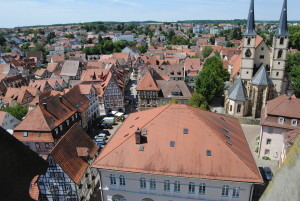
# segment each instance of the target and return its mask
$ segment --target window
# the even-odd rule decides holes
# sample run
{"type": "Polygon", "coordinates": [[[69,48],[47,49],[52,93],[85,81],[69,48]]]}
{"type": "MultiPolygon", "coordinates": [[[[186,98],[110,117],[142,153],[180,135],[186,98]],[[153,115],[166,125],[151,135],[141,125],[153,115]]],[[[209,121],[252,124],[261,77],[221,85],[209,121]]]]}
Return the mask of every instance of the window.
{"type": "Polygon", "coordinates": [[[56,127],[55,132],[56,136],[58,133],[58,129],[56,127]]]}
{"type": "Polygon", "coordinates": [[[271,139],[267,139],[266,142],[267,145],[270,145],[271,143],[271,139]]]}
{"type": "Polygon", "coordinates": [[[125,181],[125,177],[122,175],[121,174],[119,178],[120,182],[120,186],[125,186],[126,185],[125,181]]]}
{"type": "Polygon", "coordinates": [[[229,191],[229,186],[228,185],[224,185],[222,188],[222,196],[226,196],[227,198],[229,191]]]}
{"type": "Polygon", "coordinates": [[[248,38],[247,43],[249,46],[251,42],[251,38],[248,38]]]}
{"type": "Polygon", "coordinates": [[[150,190],[156,190],[156,183],[155,179],[150,179],[150,190]]]}
{"type": "Polygon", "coordinates": [[[278,52],[278,57],[276,58],[281,58],[282,56],[283,51],[280,49],[278,52]]]}
{"type": "Polygon", "coordinates": [[[61,124],[59,127],[61,132],[63,129],[61,124]]]}
{"type": "Polygon", "coordinates": [[[247,57],[251,57],[252,54],[250,50],[251,49],[247,49],[245,53],[246,58],[247,57]]]}
{"type": "Polygon", "coordinates": [[[211,156],[211,150],[206,150],[206,156],[211,156]]]}
{"type": "Polygon", "coordinates": [[[232,197],[236,197],[235,198],[239,197],[239,192],[240,188],[239,187],[235,187],[234,186],[233,191],[232,197]]]}
{"type": "Polygon", "coordinates": [[[69,120],[66,121],[67,126],[69,126],[69,120]]]}
{"type": "Polygon", "coordinates": [[[111,174],[110,177],[110,184],[112,185],[116,185],[116,179],[115,175],[111,174]]]}
{"type": "Polygon", "coordinates": [[[205,183],[201,183],[199,186],[199,194],[205,194],[206,187],[205,183]]]}
{"type": "Polygon", "coordinates": [[[264,48],[264,47],[262,47],[261,49],[263,52],[264,48]]]}
{"type": "Polygon", "coordinates": [[[146,189],[146,179],[144,178],[140,178],[140,189],[146,189]]]}
{"type": "Polygon", "coordinates": [[[42,136],[41,135],[41,132],[38,132],[38,137],[42,136]]]}
{"type": "Polygon", "coordinates": [[[279,76],[279,72],[276,72],[276,76],[279,76]]]}
{"type": "Polygon", "coordinates": [[[232,111],[232,105],[230,105],[230,111],[232,111]]]}
{"type": "Polygon", "coordinates": [[[180,182],[179,181],[175,181],[174,184],[174,192],[180,192],[180,182]]]}
{"type": "Polygon", "coordinates": [[[278,122],[279,124],[283,124],[284,122],[284,118],[283,117],[279,117],[278,122]]]}
{"type": "Polygon", "coordinates": [[[165,180],[164,183],[164,191],[170,191],[170,181],[169,180],[165,180]]]}
{"type": "Polygon", "coordinates": [[[189,185],[188,191],[190,194],[194,194],[195,192],[195,186],[194,182],[190,182],[189,185]]]}
{"type": "Polygon", "coordinates": [[[264,55],[260,55],[260,59],[264,59],[264,55]]]}
{"type": "Polygon", "coordinates": [[[268,127],[270,128],[268,128],[268,133],[271,134],[273,133],[273,128],[268,127]]]}
{"type": "Polygon", "coordinates": [[[23,132],[23,137],[28,137],[28,132],[23,132]]]}
{"type": "Polygon", "coordinates": [[[238,104],[237,109],[237,113],[240,113],[241,111],[241,106],[242,105],[238,104]]]}
{"type": "Polygon", "coordinates": [[[72,121],[74,121],[74,116],[71,117],[72,121]]]}
{"type": "Polygon", "coordinates": [[[280,45],[283,45],[284,41],[284,38],[282,36],[280,39],[280,45]]]}
{"type": "Polygon", "coordinates": [[[297,126],[297,121],[298,123],[297,119],[292,119],[291,124],[293,126],[297,126]]]}
{"type": "Polygon", "coordinates": [[[188,129],[184,128],[183,132],[184,134],[188,134],[188,129]]]}
{"type": "Polygon", "coordinates": [[[267,155],[271,154],[270,153],[270,150],[269,149],[265,149],[265,150],[264,154],[267,155]]]}

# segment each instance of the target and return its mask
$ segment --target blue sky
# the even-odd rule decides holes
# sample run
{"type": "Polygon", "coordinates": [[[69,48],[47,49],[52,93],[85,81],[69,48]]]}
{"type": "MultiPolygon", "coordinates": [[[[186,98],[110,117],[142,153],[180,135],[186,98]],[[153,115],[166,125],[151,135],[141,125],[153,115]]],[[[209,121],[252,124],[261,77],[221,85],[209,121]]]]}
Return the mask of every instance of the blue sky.
{"type": "MultiPolygon", "coordinates": [[[[44,25],[60,23],[86,22],[93,21],[143,21],[147,20],[168,21],[186,20],[209,19],[246,19],[250,2],[250,0],[0,0],[0,27],[9,27],[35,25],[44,25]]],[[[280,15],[283,0],[255,0],[255,18],[259,20],[278,20],[280,15]]],[[[300,16],[299,12],[300,4],[300,0],[288,0],[288,20],[300,20],[300,16]]]]}

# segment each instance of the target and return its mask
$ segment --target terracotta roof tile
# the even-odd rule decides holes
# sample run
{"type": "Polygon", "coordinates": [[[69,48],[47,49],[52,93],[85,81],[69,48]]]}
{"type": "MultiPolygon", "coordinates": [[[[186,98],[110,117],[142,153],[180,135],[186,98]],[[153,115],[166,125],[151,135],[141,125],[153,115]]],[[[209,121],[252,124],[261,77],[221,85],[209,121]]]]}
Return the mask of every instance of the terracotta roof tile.
{"type": "Polygon", "coordinates": [[[137,87],[136,88],[137,91],[141,90],[142,91],[159,91],[160,89],[157,85],[156,81],[154,79],[149,71],[148,71],[144,77],[140,80],[137,87]]]}
{"type": "Polygon", "coordinates": [[[257,183],[263,183],[260,175],[241,127],[237,119],[198,109],[186,105],[172,104],[153,109],[130,114],[105,147],[95,161],[92,166],[98,168],[141,173],[196,178],[257,183]],[[147,138],[146,143],[143,143],[144,151],[139,151],[140,146],[136,144],[135,137],[135,132],[138,127],[142,130],[147,130],[147,135],[143,136],[147,138]],[[211,156],[206,155],[206,150],[211,150],[211,156]],[[183,134],[184,128],[188,129],[188,134],[183,134]],[[170,146],[171,141],[175,141],[175,147],[170,146]],[[228,134],[229,138],[224,135],[228,134]]]}

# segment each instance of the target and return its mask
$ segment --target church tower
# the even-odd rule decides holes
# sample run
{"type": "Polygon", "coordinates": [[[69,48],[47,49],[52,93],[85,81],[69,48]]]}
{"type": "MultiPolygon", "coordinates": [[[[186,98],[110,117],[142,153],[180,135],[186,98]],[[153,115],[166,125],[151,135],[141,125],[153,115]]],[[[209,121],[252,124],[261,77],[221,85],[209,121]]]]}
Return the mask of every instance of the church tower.
{"type": "Polygon", "coordinates": [[[254,8],[254,0],[251,0],[249,12],[247,21],[246,30],[244,34],[243,35],[243,42],[242,59],[240,73],[241,78],[244,82],[245,86],[246,86],[254,75],[253,76],[254,70],[255,58],[255,54],[256,34],[255,29],[254,8]]]}
{"type": "Polygon", "coordinates": [[[281,14],[277,30],[275,34],[274,33],[273,43],[272,60],[271,62],[270,77],[274,85],[275,91],[275,95],[279,95],[284,93],[286,92],[287,84],[287,80],[285,74],[285,67],[286,59],[288,51],[289,36],[288,32],[287,15],[287,0],[284,0],[281,14]]]}

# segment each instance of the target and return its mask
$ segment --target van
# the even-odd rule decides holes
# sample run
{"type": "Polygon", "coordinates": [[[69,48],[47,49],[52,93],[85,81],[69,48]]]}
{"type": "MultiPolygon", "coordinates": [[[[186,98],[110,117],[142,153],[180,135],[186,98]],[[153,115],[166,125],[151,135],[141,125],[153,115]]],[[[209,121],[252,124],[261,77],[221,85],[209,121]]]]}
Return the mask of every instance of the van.
{"type": "Polygon", "coordinates": [[[115,117],[107,117],[103,118],[102,124],[103,123],[111,124],[111,125],[115,124],[115,117]]]}

